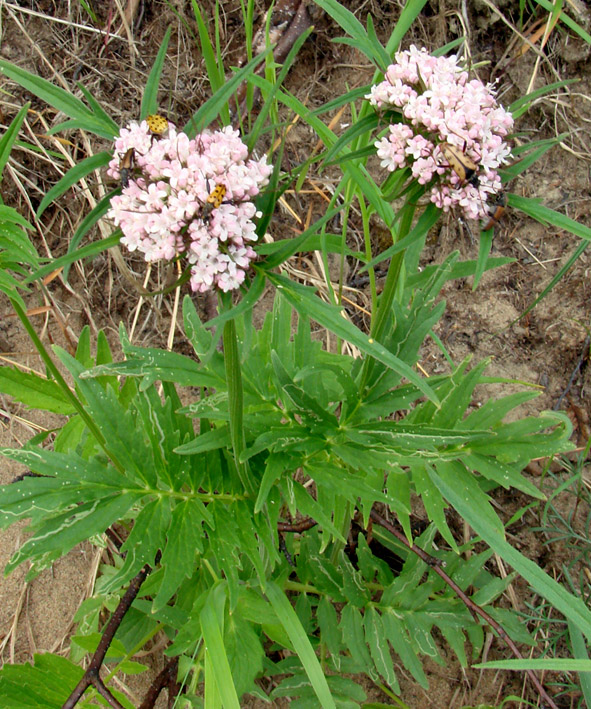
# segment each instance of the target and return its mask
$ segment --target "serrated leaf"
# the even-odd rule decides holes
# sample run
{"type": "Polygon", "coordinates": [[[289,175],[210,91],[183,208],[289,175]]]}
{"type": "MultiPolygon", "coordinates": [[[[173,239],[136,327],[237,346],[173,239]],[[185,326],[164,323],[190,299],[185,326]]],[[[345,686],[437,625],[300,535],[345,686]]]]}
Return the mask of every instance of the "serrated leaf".
{"type": "Polygon", "coordinates": [[[330,517],[330,513],[323,509],[300,484],[294,481],[293,490],[297,506],[302,515],[310,517],[318,522],[322,527],[330,532],[335,538],[346,544],[346,541],[339,530],[335,527],[330,517]]]}
{"type": "Polygon", "coordinates": [[[333,604],[326,596],[322,596],[317,608],[317,617],[320,629],[321,639],[326,646],[331,655],[333,663],[336,669],[340,671],[340,653],[344,646],[342,640],[340,631],[338,628],[338,620],[335,608],[333,604]]]}
{"type": "Polygon", "coordinates": [[[297,564],[305,563],[310,572],[311,580],[319,590],[331,597],[333,601],[342,602],[346,601],[343,591],[343,580],[342,575],[328,559],[316,553],[309,553],[305,560],[301,559],[301,554],[297,564]]]}
{"type": "Polygon", "coordinates": [[[293,460],[290,456],[280,453],[271,453],[267,458],[265,462],[265,467],[263,477],[259,485],[259,489],[254,509],[255,514],[261,511],[265,504],[271,488],[284,472],[288,470],[288,465],[293,460]]]}
{"type": "Polygon", "coordinates": [[[28,407],[66,415],[74,413],[74,408],[69,398],[66,397],[63,391],[56,381],[43,378],[36,374],[24,372],[8,366],[2,366],[0,370],[0,391],[11,396],[28,407]]]}
{"type": "Polygon", "coordinates": [[[446,641],[458,658],[462,667],[467,667],[467,660],[464,647],[465,641],[465,637],[461,628],[454,627],[448,624],[442,624],[437,626],[443,635],[446,641]]]}
{"type": "Polygon", "coordinates": [[[363,574],[365,581],[372,582],[377,572],[379,582],[384,586],[388,586],[393,580],[393,572],[386,562],[372,554],[364,534],[359,534],[357,544],[357,560],[360,572],[363,574]]]}
{"type": "Polygon", "coordinates": [[[133,526],[129,535],[122,546],[121,551],[126,553],[135,549],[142,564],[146,562],[152,564],[155,556],[160,547],[170,522],[170,505],[169,498],[159,496],[143,505],[135,518],[133,526]]]}
{"type": "Polygon", "coordinates": [[[339,564],[341,568],[343,577],[343,592],[348,602],[359,608],[364,608],[370,600],[370,594],[364,583],[360,572],[354,568],[342,549],[339,555],[339,564]]]}
{"type": "Polygon", "coordinates": [[[250,691],[254,685],[254,679],[263,669],[263,660],[265,653],[259,636],[253,628],[252,624],[240,616],[236,611],[227,616],[224,629],[224,643],[232,675],[238,696],[250,691]]]}
{"type": "Polygon", "coordinates": [[[26,541],[23,545],[13,556],[5,569],[5,573],[9,573],[21,563],[28,559],[33,559],[53,552],[63,556],[77,544],[96,534],[101,534],[110,526],[120,519],[141,496],[136,493],[129,492],[109,499],[84,503],[73,509],[57,515],[40,525],[35,534],[26,541]]]}
{"type": "Polygon", "coordinates": [[[426,677],[421,663],[408,637],[407,630],[403,622],[392,609],[383,609],[382,614],[382,618],[385,633],[393,648],[401,660],[405,668],[408,670],[423,689],[428,689],[428,681],[426,677]]]}
{"type": "Polygon", "coordinates": [[[478,453],[474,452],[462,458],[465,464],[479,473],[484,477],[500,484],[506,489],[513,487],[520,490],[533,497],[539,499],[545,499],[545,495],[532,483],[522,476],[517,466],[511,466],[500,461],[478,453]]]}
{"type": "Polygon", "coordinates": [[[458,547],[452,534],[448,527],[445,515],[445,509],[447,506],[436,485],[432,482],[428,471],[430,466],[424,463],[417,462],[417,464],[411,466],[413,483],[424,504],[428,517],[436,526],[439,532],[455,552],[459,553],[458,547]]]}
{"type": "Polygon", "coordinates": [[[431,624],[430,619],[425,618],[425,614],[417,612],[409,612],[404,615],[404,619],[410,636],[420,652],[436,660],[440,658],[438,650],[430,631],[431,624]]]}
{"type": "Polygon", "coordinates": [[[244,500],[239,500],[233,507],[233,512],[237,525],[241,551],[246,554],[252,563],[256,571],[263,590],[266,582],[266,576],[265,569],[259,548],[260,544],[255,532],[256,528],[251,507],[244,500]]]}
{"type": "Polygon", "coordinates": [[[344,643],[349,650],[354,659],[370,677],[374,681],[378,681],[378,675],[366,644],[363,629],[363,620],[359,610],[347,604],[343,609],[341,615],[340,627],[344,643]]]}
{"type": "Polygon", "coordinates": [[[171,522],[167,535],[167,542],[162,554],[161,563],[165,571],[164,577],[155,599],[153,610],[158,611],[165,605],[176,591],[184,578],[192,575],[194,566],[193,560],[196,552],[202,552],[205,533],[203,529],[203,521],[209,513],[204,514],[205,508],[199,500],[194,499],[182,501],[173,508],[171,522]]]}
{"type": "Polygon", "coordinates": [[[74,664],[65,658],[47,653],[48,654],[34,656],[34,664],[5,664],[0,673],[0,705],[5,709],[60,709],[63,705],[81,678],[84,672],[82,668],[74,664]]]}
{"type": "Polygon", "coordinates": [[[391,688],[398,694],[400,694],[400,688],[395,674],[389,647],[381,617],[373,606],[368,606],[365,612],[364,624],[365,632],[365,637],[373,660],[377,670],[391,688]]]}

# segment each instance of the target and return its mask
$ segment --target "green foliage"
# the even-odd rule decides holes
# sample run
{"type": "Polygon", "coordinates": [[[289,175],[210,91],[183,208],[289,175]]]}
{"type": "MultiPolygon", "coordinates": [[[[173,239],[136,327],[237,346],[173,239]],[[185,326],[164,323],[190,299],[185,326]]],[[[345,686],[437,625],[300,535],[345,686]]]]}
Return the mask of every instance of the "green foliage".
{"type": "MultiPolygon", "coordinates": [[[[151,599],[136,605],[147,622],[163,624],[173,641],[169,653],[196,654],[205,669],[205,680],[226,688],[224,704],[236,706],[238,694],[249,690],[262,667],[264,635],[297,654],[301,664],[293,668],[294,680],[304,671],[314,692],[330,707],[330,691],[315,655],[319,636],[331,672],[363,672],[399,691],[390,648],[416,680],[426,687],[420,656],[439,657],[432,633],[435,626],[465,665],[464,641],[469,637],[476,655],[482,643],[482,630],[456,596],[425,563],[410,555],[397,577],[359,536],[356,562],[345,553],[345,541],[356,506],[366,513],[378,502],[393,508],[410,539],[410,491],[421,496],[433,524],[415,543],[429,550],[438,531],[453,551],[435,553],[461,588],[470,588],[480,604],[488,607],[507,586],[483,572],[484,556],[477,555],[465,566],[443,511],[458,495],[466,518],[474,517],[494,530],[488,544],[497,550],[505,546],[502,527],[483,489],[487,480],[541,496],[519,473],[529,458],[565,448],[570,428],[559,414],[507,423],[502,420],[524,397],[492,399],[466,417],[475,386],[483,379],[483,365],[468,371],[466,363],[431,382],[441,406],[423,399],[420,389],[377,360],[364,388],[359,390],[360,362],[326,351],[312,336],[309,318],[301,317],[293,334],[289,295],[282,288],[260,330],[253,329],[249,313],[235,318],[235,344],[241,376],[243,449],[239,460],[228,454],[232,400],[222,354],[214,347],[204,363],[173,353],[132,346],[121,331],[126,361],[114,364],[106,351],[93,367],[85,337],[75,358],[56,348],[56,354],[69,371],[83,405],[105,440],[108,457],[80,426],[61,451],[34,447],[1,451],[41,476],[1,488],[1,525],[29,517],[31,535],[10,561],[7,571],[28,559],[34,572],[116,522],[133,522],[123,548],[126,560],[101,582],[101,593],[119,592],[147,562],[156,569],[143,590],[151,599]],[[282,509],[318,520],[319,526],[302,535],[297,547],[292,537],[285,541],[297,565],[297,583],[287,579],[289,564],[278,551],[277,521],[282,509]],[[286,595],[292,586],[305,589],[306,622],[292,611],[286,595]],[[182,408],[174,383],[203,389],[201,399],[182,408]],[[261,659],[243,664],[245,638],[261,659]],[[255,485],[252,493],[246,492],[240,476],[241,465],[255,485]],[[199,420],[199,433],[195,435],[189,416],[199,420]],[[411,410],[403,419],[392,420],[393,413],[411,410]],[[247,611],[252,602],[262,607],[258,614],[247,611]],[[344,604],[338,618],[331,603],[344,604]],[[161,397],[156,394],[155,381],[163,382],[161,397]]],[[[396,326],[386,331],[384,346],[410,365],[417,359],[420,343],[443,310],[434,300],[450,269],[445,263],[417,290],[406,308],[396,307],[396,326]]],[[[185,326],[196,352],[210,352],[212,341],[188,298],[184,305],[185,326]]],[[[502,623],[513,639],[530,643],[520,624],[509,614],[502,623]]],[[[515,568],[524,569],[526,561],[513,550],[515,568]]],[[[582,629],[590,627],[584,615],[574,616],[582,629]]],[[[29,404],[34,398],[35,387],[29,386],[29,404]]]]}
{"type": "Polygon", "coordinates": [[[65,658],[50,653],[42,655],[35,655],[33,665],[26,663],[22,665],[5,664],[0,674],[0,696],[2,700],[2,706],[6,709],[60,709],[68,697],[72,689],[78,682],[83,674],[82,668],[74,664],[65,658]]]}

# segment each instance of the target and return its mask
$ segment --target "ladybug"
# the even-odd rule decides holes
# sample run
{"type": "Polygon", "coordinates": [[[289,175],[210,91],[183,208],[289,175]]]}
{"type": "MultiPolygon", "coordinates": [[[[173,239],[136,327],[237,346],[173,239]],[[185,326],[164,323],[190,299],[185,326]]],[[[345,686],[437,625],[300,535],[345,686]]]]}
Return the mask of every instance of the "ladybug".
{"type": "Polygon", "coordinates": [[[163,116],[156,114],[151,114],[146,117],[146,121],[149,129],[152,134],[153,138],[161,137],[167,132],[169,125],[167,119],[163,116]]]}
{"type": "Polygon", "coordinates": [[[203,221],[207,223],[211,216],[212,210],[219,208],[222,203],[227,191],[225,184],[217,184],[208,196],[205,203],[202,208],[200,215],[203,221]]]}

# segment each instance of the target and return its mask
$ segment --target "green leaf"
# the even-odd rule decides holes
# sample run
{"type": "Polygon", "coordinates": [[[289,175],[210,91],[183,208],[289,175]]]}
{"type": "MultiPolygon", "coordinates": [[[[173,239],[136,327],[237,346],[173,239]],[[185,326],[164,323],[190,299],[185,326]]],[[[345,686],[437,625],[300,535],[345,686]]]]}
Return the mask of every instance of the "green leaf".
{"type": "Polygon", "coordinates": [[[261,511],[265,504],[270,491],[276,482],[288,468],[288,464],[292,460],[290,456],[280,453],[271,453],[265,462],[265,469],[262,480],[259,484],[259,489],[254,509],[255,514],[261,511]]]}
{"type": "Polygon", "coordinates": [[[208,78],[209,84],[214,92],[218,90],[224,83],[224,75],[223,66],[218,66],[215,49],[209,35],[209,30],[207,22],[205,21],[200,7],[196,0],[192,0],[192,5],[199,35],[199,42],[201,53],[203,57],[208,78]]]}
{"type": "Polygon", "coordinates": [[[342,308],[325,303],[316,296],[314,289],[296,284],[287,278],[278,274],[268,273],[267,277],[275,284],[282,296],[286,298],[299,313],[314,320],[338,336],[358,347],[362,352],[376,359],[408,379],[412,383],[432,401],[438,405],[438,399],[433,391],[423,378],[419,377],[412,368],[392,354],[384,347],[370,338],[349,322],[342,317],[342,308]]]}
{"type": "Polygon", "coordinates": [[[330,515],[330,511],[324,510],[321,506],[307,491],[303,486],[294,481],[293,489],[298,510],[302,515],[310,517],[318,522],[323,528],[327,530],[337,539],[346,544],[346,540],[338,529],[334,525],[330,515]]]}
{"type": "Polygon", "coordinates": [[[366,610],[364,619],[365,635],[369,649],[377,670],[394,692],[400,695],[400,688],[394,670],[390,650],[380,615],[373,606],[369,606],[366,610]]]}
{"type": "Polygon", "coordinates": [[[398,49],[402,40],[407,34],[411,26],[420,14],[427,0],[407,0],[397,21],[386,47],[386,50],[390,56],[398,49]]]}
{"type": "Polygon", "coordinates": [[[507,489],[514,487],[537,499],[545,499],[545,495],[532,483],[520,474],[520,467],[511,466],[503,463],[499,460],[494,460],[487,456],[475,452],[463,457],[463,461],[468,468],[472,468],[486,478],[495,481],[507,489]]]}
{"type": "MultiPolygon", "coordinates": [[[[27,284],[43,278],[58,269],[66,266],[76,261],[96,255],[105,251],[114,246],[118,246],[121,236],[121,232],[119,231],[109,237],[90,244],[74,252],[55,259],[39,269],[25,279],[24,283],[27,284]]],[[[99,205],[90,213],[94,214],[99,205]]]]}
{"type": "Polygon", "coordinates": [[[364,583],[360,572],[354,568],[343,550],[340,551],[339,558],[339,563],[343,576],[343,592],[348,602],[359,608],[365,608],[366,604],[370,602],[370,595],[364,583]]]}
{"type": "Polygon", "coordinates": [[[441,215],[441,211],[434,204],[430,203],[425,209],[419,218],[416,224],[408,234],[390,247],[383,251],[362,267],[361,273],[372,268],[389,259],[397,253],[403,251],[417,241],[425,237],[430,229],[439,219],[441,215]]]}
{"type": "Polygon", "coordinates": [[[78,87],[87,101],[91,109],[97,118],[102,120],[105,125],[110,125],[114,136],[119,132],[120,127],[103,108],[99,101],[95,99],[91,92],[84,87],[81,82],[76,82],[78,87]]]}
{"type": "Polygon", "coordinates": [[[105,166],[110,162],[112,155],[108,152],[101,152],[84,159],[77,163],[46,193],[39,206],[36,213],[38,219],[45,210],[47,206],[64,194],[69,189],[90,173],[105,166]]]}
{"type": "Polygon", "coordinates": [[[0,73],[11,79],[58,110],[77,120],[84,129],[111,140],[114,134],[112,129],[112,125],[95,116],[83,103],[69,92],[56,86],[42,78],[5,61],[0,60],[0,73]]]}
{"type": "Polygon", "coordinates": [[[324,594],[321,598],[317,608],[317,617],[320,629],[321,639],[330,653],[335,668],[339,671],[341,663],[340,654],[344,647],[338,625],[338,619],[334,605],[324,594]]]}
{"type": "Polygon", "coordinates": [[[66,397],[57,382],[43,378],[36,374],[24,372],[8,366],[2,366],[0,370],[0,391],[11,396],[16,400],[23,403],[28,407],[67,415],[75,412],[70,400],[66,397]]]}
{"type": "Polygon", "coordinates": [[[438,628],[447,643],[459,659],[462,668],[467,666],[467,660],[464,647],[465,641],[465,637],[461,628],[455,627],[449,624],[438,622],[438,628]]]}
{"type": "Polygon", "coordinates": [[[541,204],[536,200],[512,194],[509,196],[508,203],[510,207],[517,209],[527,214],[544,225],[550,224],[559,229],[564,230],[586,240],[591,240],[591,228],[541,204]]]}
{"type": "Polygon", "coordinates": [[[13,556],[5,569],[6,575],[27,559],[35,559],[55,552],[61,556],[65,555],[77,544],[95,535],[104,533],[106,529],[119,520],[143,495],[136,493],[128,492],[100,502],[95,501],[82,503],[73,510],[68,510],[53,517],[44,523],[40,524],[35,534],[27,540],[13,556]]]}
{"type": "Polygon", "coordinates": [[[154,612],[163,608],[178,588],[184,578],[193,575],[195,553],[203,551],[205,534],[203,527],[203,522],[206,516],[206,510],[200,501],[195,499],[185,500],[176,505],[172,512],[171,523],[167,533],[167,542],[162,554],[161,563],[166,572],[154,601],[154,612]]]}
{"type": "Polygon", "coordinates": [[[268,582],[266,594],[278,618],[285,629],[311,683],[323,709],[337,709],[332,697],[324,674],[308,638],[295,612],[284,593],[274,582],[268,582]]]}
{"type": "Polygon", "coordinates": [[[224,646],[221,628],[216,612],[214,602],[206,602],[200,613],[200,621],[207,654],[210,662],[210,666],[221,701],[225,709],[241,709],[234,684],[227,654],[224,646]]]}
{"type": "Polygon", "coordinates": [[[416,489],[417,494],[421,497],[429,520],[433,522],[442,536],[456,553],[460,553],[452,533],[448,527],[445,515],[445,509],[447,506],[436,486],[431,479],[431,466],[426,463],[422,463],[418,462],[411,465],[412,475],[412,479],[416,489]]]}
{"type": "Polygon", "coordinates": [[[501,669],[517,671],[528,670],[538,671],[567,672],[591,672],[591,660],[584,660],[565,658],[538,658],[536,659],[526,659],[504,660],[490,661],[485,663],[475,664],[474,667],[480,669],[501,669]]]}
{"type": "Polygon", "coordinates": [[[194,440],[175,448],[175,453],[182,455],[192,455],[222,448],[228,448],[231,444],[231,439],[229,427],[225,425],[222,425],[198,436],[194,440]]]}
{"type": "Polygon", "coordinates": [[[173,27],[169,26],[166,31],[161,43],[159,50],[151,70],[147,78],[142,99],[140,115],[140,119],[145,119],[147,115],[158,113],[158,101],[157,96],[167,49],[173,27]]]}
{"type": "Polygon", "coordinates": [[[120,550],[130,558],[128,552],[134,551],[137,555],[136,566],[141,567],[145,562],[153,565],[155,557],[161,546],[170,521],[169,499],[159,496],[144,504],[135,519],[132,530],[120,550]]]}
{"type": "Polygon", "coordinates": [[[510,105],[508,109],[516,120],[518,118],[531,107],[536,99],[548,93],[551,93],[570,84],[578,81],[578,79],[571,79],[547,84],[536,90],[518,98],[510,105]]]}
{"type": "Polygon", "coordinates": [[[591,612],[580,599],[567,592],[564,588],[542,571],[536,563],[526,558],[504,540],[498,529],[498,525],[490,524],[487,516],[482,517],[480,507],[474,507],[471,500],[466,498],[462,492],[457,490],[454,484],[441,478],[433,470],[431,477],[443,495],[447,498],[457,511],[474,530],[504,561],[512,566],[523,577],[530,583],[534,590],[548,600],[554,608],[574,623],[591,643],[591,612]]]}
{"type": "Polygon", "coordinates": [[[465,467],[462,462],[440,460],[435,462],[435,467],[438,475],[433,475],[433,469],[429,467],[428,471],[432,481],[438,486],[437,479],[442,479],[448,484],[453,485],[455,490],[477,511],[481,519],[486,521],[491,528],[495,528],[500,536],[504,538],[504,528],[501,521],[492,508],[489,497],[484,493],[473,475],[465,467]]]}
{"type": "Polygon", "coordinates": [[[385,633],[392,646],[400,658],[405,668],[408,670],[423,689],[428,689],[429,684],[424,672],[422,665],[416,653],[408,636],[408,632],[403,621],[396,614],[393,610],[388,608],[382,611],[382,619],[385,633]]]}
{"type": "Polygon", "coordinates": [[[195,112],[183,130],[191,137],[193,137],[216,119],[218,115],[222,110],[227,102],[237,89],[239,85],[253,73],[257,65],[261,63],[272,50],[272,46],[268,48],[259,54],[258,54],[243,67],[239,70],[207,101],[195,112]]]}
{"type": "Polygon", "coordinates": [[[376,45],[375,40],[370,39],[364,27],[357,19],[353,13],[336,0],[315,0],[316,4],[323,8],[327,13],[331,17],[347,32],[351,39],[341,37],[338,41],[344,43],[351,44],[363,53],[367,58],[384,67],[390,63],[390,59],[386,51],[379,43],[376,45]]]}
{"type": "MultiPolygon", "coordinates": [[[[569,619],[568,624],[569,634],[574,655],[577,660],[589,662],[588,650],[583,636],[577,627],[569,619]]],[[[587,705],[591,707],[591,673],[582,672],[579,676],[580,685],[587,705]]]]}
{"type": "Polygon", "coordinates": [[[238,697],[254,688],[254,681],[257,675],[263,671],[263,662],[265,655],[260,638],[253,628],[252,624],[243,618],[236,611],[227,615],[224,631],[224,644],[238,697]]]}
{"type": "Polygon", "coordinates": [[[346,605],[341,612],[341,616],[340,627],[344,643],[349,650],[353,658],[375,683],[379,678],[366,644],[363,629],[363,620],[359,610],[350,605],[346,605]]]}
{"type": "Polygon", "coordinates": [[[22,124],[30,107],[30,103],[28,101],[20,110],[11,122],[0,141],[0,182],[2,179],[4,169],[9,159],[13,147],[16,141],[22,124]]]}
{"type": "Polygon", "coordinates": [[[29,663],[21,664],[5,664],[0,672],[0,705],[5,709],[60,709],[63,705],[84,674],[84,670],[67,659],[48,653],[46,654],[35,654],[33,666],[29,663]]]}

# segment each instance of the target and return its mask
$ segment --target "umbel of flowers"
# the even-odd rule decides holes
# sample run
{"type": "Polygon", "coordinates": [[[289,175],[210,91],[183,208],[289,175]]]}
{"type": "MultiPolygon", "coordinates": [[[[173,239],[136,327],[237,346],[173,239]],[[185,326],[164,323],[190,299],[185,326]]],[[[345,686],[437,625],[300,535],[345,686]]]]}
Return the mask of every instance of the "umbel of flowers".
{"type": "Polygon", "coordinates": [[[497,101],[493,87],[475,79],[470,80],[468,74],[459,64],[456,55],[436,57],[413,46],[395,55],[396,62],[388,67],[384,81],[374,86],[366,97],[375,107],[396,109],[402,120],[389,126],[389,134],[375,143],[382,166],[391,171],[408,166],[420,184],[432,183],[430,199],[444,211],[459,205],[468,219],[487,216],[486,200],[501,189],[501,181],[497,169],[510,158],[510,148],[505,139],[513,127],[513,117],[497,101]],[[472,176],[457,168],[453,155],[476,170],[472,176]]]}
{"type": "Polygon", "coordinates": [[[190,286],[195,291],[203,292],[217,288],[226,291],[237,288],[244,280],[249,263],[256,255],[250,244],[257,240],[253,218],[260,216],[252,200],[267,182],[272,169],[264,157],[259,160],[249,159],[247,148],[236,131],[229,128],[214,132],[205,132],[192,139],[168,122],[168,129],[160,135],[152,134],[147,121],[129,123],[115,140],[114,158],[109,164],[108,174],[122,181],[122,194],[112,198],[108,215],[123,232],[122,242],[129,250],[142,252],[147,262],[171,260],[185,254],[191,269],[190,286]]]}

